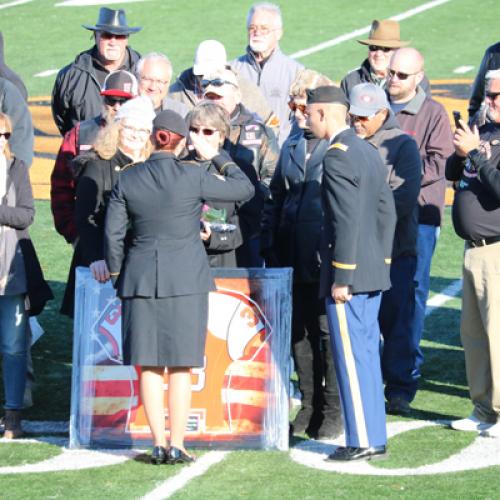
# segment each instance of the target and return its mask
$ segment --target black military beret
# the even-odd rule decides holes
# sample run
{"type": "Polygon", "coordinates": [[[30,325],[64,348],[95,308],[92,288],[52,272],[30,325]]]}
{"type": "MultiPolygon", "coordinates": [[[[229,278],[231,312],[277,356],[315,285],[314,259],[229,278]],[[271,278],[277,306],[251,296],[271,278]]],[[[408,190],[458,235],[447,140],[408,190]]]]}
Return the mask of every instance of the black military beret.
{"type": "Polygon", "coordinates": [[[185,120],[177,113],[171,110],[163,110],[156,116],[153,122],[154,130],[166,130],[177,134],[185,138],[188,134],[188,129],[185,120]]]}
{"type": "Polygon", "coordinates": [[[347,108],[348,102],[342,90],[338,87],[331,85],[333,86],[322,86],[315,89],[310,89],[306,90],[307,96],[307,104],[318,103],[337,103],[345,105],[347,108]]]}

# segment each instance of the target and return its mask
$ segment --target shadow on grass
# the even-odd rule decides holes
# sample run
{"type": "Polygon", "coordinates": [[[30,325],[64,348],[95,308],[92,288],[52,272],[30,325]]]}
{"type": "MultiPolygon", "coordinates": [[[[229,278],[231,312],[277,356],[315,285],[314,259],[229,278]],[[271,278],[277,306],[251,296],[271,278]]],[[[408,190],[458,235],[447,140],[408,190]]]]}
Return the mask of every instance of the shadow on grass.
{"type": "Polygon", "coordinates": [[[442,277],[440,276],[431,276],[430,279],[430,292],[433,293],[442,293],[442,291],[456,281],[456,279],[442,277]]]}

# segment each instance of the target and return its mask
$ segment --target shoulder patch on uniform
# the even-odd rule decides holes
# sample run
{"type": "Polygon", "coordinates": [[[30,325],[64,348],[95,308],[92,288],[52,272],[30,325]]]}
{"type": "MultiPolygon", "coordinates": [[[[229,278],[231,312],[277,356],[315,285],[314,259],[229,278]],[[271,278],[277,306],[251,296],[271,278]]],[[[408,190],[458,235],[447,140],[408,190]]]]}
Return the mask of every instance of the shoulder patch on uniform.
{"type": "Polygon", "coordinates": [[[349,146],[339,142],[332,144],[328,149],[328,150],[335,149],[339,149],[345,152],[348,150],[349,146]]]}

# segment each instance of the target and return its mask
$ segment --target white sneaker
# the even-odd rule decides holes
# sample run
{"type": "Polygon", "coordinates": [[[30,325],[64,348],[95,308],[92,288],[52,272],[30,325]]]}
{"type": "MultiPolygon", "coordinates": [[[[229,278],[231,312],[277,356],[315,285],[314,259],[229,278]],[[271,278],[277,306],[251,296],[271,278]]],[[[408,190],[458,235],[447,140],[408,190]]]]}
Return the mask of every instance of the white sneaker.
{"type": "Polygon", "coordinates": [[[457,420],[450,422],[450,427],[455,430],[462,431],[468,431],[477,432],[486,431],[495,424],[483,421],[471,414],[469,417],[463,419],[457,420]]]}
{"type": "Polygon", "coordinates": [[[497,423],[482,431],[481,434],[483,436],[495,438],[500,438],[500,421],[497,421],[497,423]]]}

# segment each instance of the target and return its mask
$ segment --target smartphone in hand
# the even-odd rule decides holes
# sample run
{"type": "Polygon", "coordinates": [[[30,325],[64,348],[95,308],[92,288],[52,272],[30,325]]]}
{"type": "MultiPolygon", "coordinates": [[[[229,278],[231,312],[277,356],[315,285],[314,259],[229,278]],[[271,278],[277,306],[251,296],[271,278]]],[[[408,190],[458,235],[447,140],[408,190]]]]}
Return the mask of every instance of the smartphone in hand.
{"type": "Polygon", "coordinates": [[[461,118],[461,114],[460,111],[455,111],[457,110],[453,111],[453,115],[455,127],[457,129],[463,129],[463,128],[460,122],[461,118]]]}

